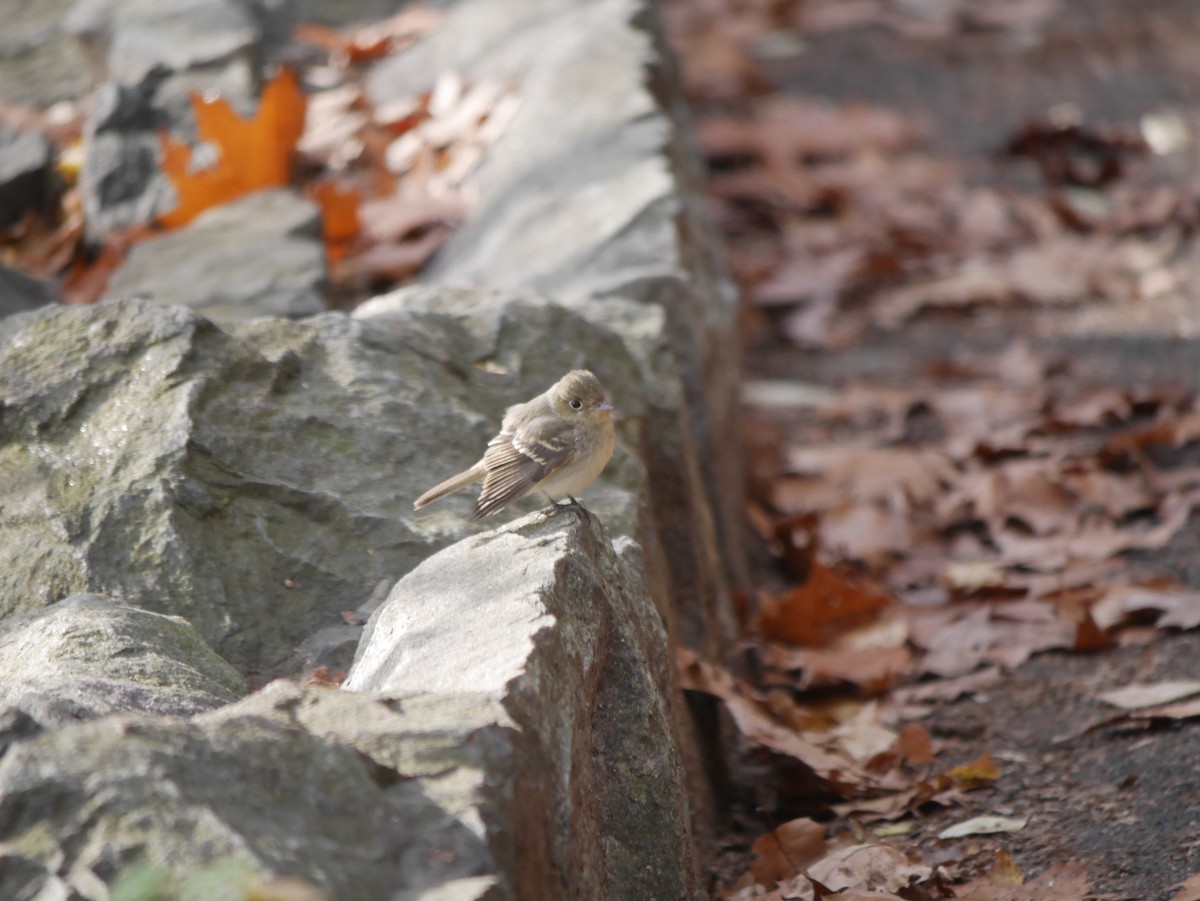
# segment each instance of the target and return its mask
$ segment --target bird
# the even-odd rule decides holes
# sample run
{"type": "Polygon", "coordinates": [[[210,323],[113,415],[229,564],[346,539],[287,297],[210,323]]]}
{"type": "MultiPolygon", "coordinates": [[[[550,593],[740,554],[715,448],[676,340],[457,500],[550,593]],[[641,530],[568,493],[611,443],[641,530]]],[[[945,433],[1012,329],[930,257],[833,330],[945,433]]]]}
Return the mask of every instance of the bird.
{"type": "Polygon", "coordinates": [[[573,507],[586,515],[586,511],[574,497],[598,477],[614,453],[615,429],[611,416],[614,410],[599,379],[590,371],[581,369],[568,372],[545,392],[527,402],[507,408],[499,433],[489,441],[482,458],[476,464],[429,489],[413,502],[416,510],[473,483],[484,483],[473,512],[476,519],[498,513],[512,503],[535,492],[545,495],[556,509],[573,507]],[[559,504],[554,498],[567,497],[569,504],[559,504]]]}

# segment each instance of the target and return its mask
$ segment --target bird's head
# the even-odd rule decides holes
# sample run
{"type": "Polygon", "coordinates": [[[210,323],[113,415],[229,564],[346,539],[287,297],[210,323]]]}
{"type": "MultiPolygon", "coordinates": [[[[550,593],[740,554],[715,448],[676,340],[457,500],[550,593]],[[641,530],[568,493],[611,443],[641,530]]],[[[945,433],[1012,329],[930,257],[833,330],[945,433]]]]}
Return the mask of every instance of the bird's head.
{"type": "Polygon", "coordinates": [[[558,413],[569,420],[594,422],[599,423],[608,419],[614,408],[608,401],[603,387],[597,377],[588,370],[575,370],[568,373],[551,388],[549,393],[551,402],[558,413]]]}

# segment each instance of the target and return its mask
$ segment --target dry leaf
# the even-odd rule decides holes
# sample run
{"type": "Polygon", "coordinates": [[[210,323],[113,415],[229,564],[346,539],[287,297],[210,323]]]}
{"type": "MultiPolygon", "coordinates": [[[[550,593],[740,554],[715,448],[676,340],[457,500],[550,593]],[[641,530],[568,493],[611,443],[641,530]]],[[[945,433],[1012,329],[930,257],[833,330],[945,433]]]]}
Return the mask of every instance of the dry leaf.
{"type": "Polygon", "coordinates": [[[1018,818],[988,815],[976,817],[944,829],[938,834],[938,838],[943,840],[984,834],[1009,833],[1020,831],[1028,822],[1028,818],[1018,818]]]}
{"type": "Polygon", "coordinates": [[[1177,891],[1171,897],[1170,901],[1200,901],[1200,873],[1190,877],[1183,882],[1173,886],[1177,891]]]}
{"type": "Polygon", "coordinates": [[[959,887],[957,898],[961,901],[1029,901],[1033,899],[1040,901],[1086,901],[1089,897],[1085,866],[1081,864],[1055,864],[1035,879],[1027,881],[1018,886],[995,882],[987,877],[959,887]]]}
{"type": "Polygon", "coordinates": [[[985,751],[974,760],[969,763],[960,765],[951,769],[948,774],[958,788],[966,791],[984,787],[999,778],[1000,773],[994,761],[989,752],[985,751]]]}
{"type": "Polygon", "coordinates": [[[160,224],[168,228],[177,228],[188,223],[204,210],[257,190],[286,185],[290,179],[292,154],[303,132],[306,104],[296,77],[290,69],[284,68],[264,87],[257,114],[249,120],[241,118],[223,98],[206,101],[194,93],[191,98],[200,141],[216,145],[220,154],[214,168],[191,172],[192,149],[163,132],[161,139],[163,156],[162,169],[172,180],[180,202],[175,209],[159,218],[160,224]]]}
{"type": "Polygon", "coordinates": [[[796,759],[824,778],[849,784],[865,782],[867,778],[848,757],[819,747],[777,721],[763,701],[748,687],[734,679],[728,672],[703,661],[691,650],[678,646],[676,655],[683,688],[714,695],[723,701],[742,734],[752,741],[780,754],[796,759]]]}
{"type": "Polygon", "coordinates": [[[826,827],[809,819],[801,818],[782,824],[775,830],[756,839],[751,847],[755,858],[749,870],[739,882],[739,886],[755,884],[773,889],[778,883],[792,878],[824,855],[826,847],[826,827]]]}
{"type": "Polygon", "coordinates": [[[873,844],[861,844],[836,849],[808,867],[808,875],[835,892],[852,889],[894,892],[929,878],[932,872],[929,867],[913,863],[899,850],[891,845],[873,844]]]}
{"type": "Polygon", "coordinates": [[[808,581],[784,596],[762,598],[762,629],[765,636],[772,639],[802,646],[815,647],[826,645],[839,635],[872,619],[890,603],[887,597],[865,586],[842,577],[830,569],[814,561],[810,568],[808,581]]]}
{"type": "Polygon", "coordinates": [[[1200,693],[1200,681],[1188,680],[1176,680],[1147,684],[1133,684],[1098,694],[1097,698],[1105,703],[1124,709],[1133,709],[1168,704],[1200,693]]]}

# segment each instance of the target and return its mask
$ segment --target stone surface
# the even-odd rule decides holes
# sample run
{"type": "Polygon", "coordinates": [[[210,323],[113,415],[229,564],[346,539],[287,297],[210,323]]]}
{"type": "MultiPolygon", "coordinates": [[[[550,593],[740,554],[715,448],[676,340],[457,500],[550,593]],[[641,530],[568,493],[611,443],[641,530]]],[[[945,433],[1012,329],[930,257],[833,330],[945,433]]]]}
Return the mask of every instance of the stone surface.
{"type": "Polygon", "coordinates": [[[29,311],[56,301],[58,296],[56,287],[50,283],[30,277],[21,272],[0,265],[0,318],[16,313],[29,311]]]}
{"type": "Polygon", "coordinates": [[[87,113],[84,132],[84,161],[79,182],[88,238],[98,244],[108,233],[146,224],[175,206],[178,200],[168,179],[159,171],[160,133],[167,130],[178,139],[196,141],[196,128],[189,94],[218,94],[243,115],[250,115],[257,105],[260,30],[248,7],[233,0],[80,0],[64,20],[64,26],[74,33],[92,61],[95,79],[102,83],[87,113]]]}
{"type": "Polygon", "coordinates": [[[18,707],[42,725],[60,724],[117,712],[134,712],[166,716],[188,715],[230,703],[246,691],[240,675],[208,647],[185,621],[121,605],[101,596],[82,594],[73,596],[38,612],[0,621],[0,706],[18,707]]]}
{"type": "MultiPolygon", "coordinates": [[[[494,295],[492,304],[478,304],[471,294],[446,291],[437,310],[376,323],[331,313],[301,321],[265,318],[221,328],[183,308],[136,301],[49,308],[0,320],[0,483],[8,486],[0,513],[0,616],[39,608],[80,590],[109,594],[137,607],[184,616],[216,650],[245,672],[295,670],[295,646],[368,600],[380,581],[397,579],[435,550],[485,526],[454,513],[463,496],[415,515],[411,501],[426,488],[477,459],[507,405],[537,395],[571,368],[593,367],[635,416],[648,389],[617,335],[545,300],[494,295]]],[[[635,457],[624,449],[585,501],[615,529],[635,522],[642,475],[635,457]]]]}
{"type": "Polygon", "coordinates": [[[662,62],[652,10],[638,0],[518,0],[498,6],[485,0],[464,0],[451,6],[447,22],[407,53],[379,64],[368,81],[368,92],[376,100],[422,86],[448,68],[516,84],[521,103],[515,119],[484,160],[478,174],[479,201],[469,222],[446,244],[422,279],[431,282],[483,284],[515,290],[534,289],[602,322],[613,322],[630,303],[652,305],[665,311],[667,341],[683,391],[647,421],[646,462],[650,472],[650,514],[673,571],[663,596],[674,599],[673,634],[713,654],[724,653],[735,634],[729,583],[742,583],[741,523],[744,509],[735,392],[737,381],[736,298],[721,268],[719,247],[704,219],[694,158],[674,119],[680,109],[671,71],[662,62]]]}
{"type": "MultiPolygon", "coordinates": [[[[401,890],[412,883],[404,864],[430,841],[423,827],[446,817],[435,804],[411,791],[384,792],[360,754],[297,729],[272,723],[257,715],[165,721],[122,715],[51,730],[12,746],[0,762],[0,796],[5,814],[0,821],[0,898],[108,898],[104,887],[146,859],[170,872],[184,875],[208,863],[236,864],[255,872],[299,877],[341,901],[370,901],[404,897],[401,890]]],[[[220,883],[193,897],[244,897],[219,892],[220,883]]]]}
{"type": "Polygon", "coordinates": [[[88,239],[99,243],[108,233],[144,225],[177,206],[178,199],[171,181],[160,171],[161,133],[167,131],[180,139],[194,141],[197,133],[189,94],[213,90],[230,102],[244,116],[254,111],[253,69],[244,60],[235,59],[217,68],[177,73],[155,68],[142,82],[128,85],[108,81],[99,88],[86,116],[84,131],[84,159],[79,182],[88,239]]]}
{"type": "MultiPolygon", "coordinates": [[[[563,514],[534,514],[498,530],[469,538],[435,555],[401,580],[371,621],[344,689],[409,694],[430,710],[451,703],[472,713],[451,718],[464,735],[487,736],[508,752],[470,777],[475,795],[465,813],[483,821],[498,869],[515,898],[546,897],[547,886],[560,886],[561,897],[671,899],[690,897],[698,888],[683,756],[673,735],[682,699],[673,682],[673,664],[664,627],[641,576],[640,551],[626,538],[613,545],[597,517],[587,521],[563,514]]],[[[374,753],[388,755],[404,771],[387,745],[378,745],[374,753]]]]}
{"type": "Polygon", "coordinates": [[[0,99],[10,103],[44,108],[56,102],[75,98],[83,93],[89,85],[87,65],[74,39],[59,23],[76,0],[6,0],[3,6],[4,25],[0,32],[0,99]]]}
{"type": "Polygon", "coordinates": [[[257,24],[245,5],[231,0],[78,0],[62,24],[78,38],[98,68],[102,79],[126,86],[142,84],[154,71],[173,73],[220,65],[239,55],[250,63],[259,34],[257,24]]]}
{"type": "MultiPolygon", "coordinates": [[[[0,897],[96,896],[145,858],[177,876],[218,865],[299,878],[340,899],[526,898],[548,897],[672,899],[700,897],[698,866],[691,836],[683,757],[671,733],[682,706],[663,625],[642,579],[638,548],[626,538],[611,543],[598,518],[537,514],[446,548],[402,579],[376,616],[347,685],[360,690],[337,692],[278,682],[239,702],[183,721],[116,716],[41,732],[7,712],[0,725],[9,746],[0,763],[0,897]]],[[[87,597],[58,607],[129,609],[87,597]]]]}
{"type": "MultiPolygon", "coordinates": [[[[371,621],[345,693],[281,684],[187,721],[121,716],[41,729],[65,708],[0,708],[0,897],[99,897],[146,854],[177,874],[224,861],[307,880],[338,899],[531,898],[701,898],[697,861],[708,799],[667,636],[719,654],[732,636],[729,590],[741,556],[727,517],[741,514],[730,400],[736,382],[732,301],[689,187],[690,157],[676,130],[670,72],[660,64],[652,15],[639,0],[469,0],[447,4],[450,22],[404,59],[377,66],[372,92],[402,82],[406,95],[451,67],[512,83],[523,101],[518,119],[480,171],[478,218],[454,238],[430,276],[431,283],[488,282],[488,290],[421,286],[374,301],[355,313],[212,323],[180,302],[224,318],[274,295],[257,243],[316,245],[312,211],[282,193],[251,198],[137,249],[112,286],[112,303],[26,312],[0,321],[0,616],[19,624],[59,622],[62,598],[88,590],[120,598],[121,621],[168,623],[181,644],[187,628],[154,613],[178,615],[257,686],[265,676],[347,661],[363,617],[401,580],[371,621]],[[596,370],[624,414],[617,457],[583,498],[593,518],[529,516],[507,527],[470,520],[470,490],[414,514],[415,495],[476,460],[509,404],[526,400],[578,366],[596,370]]],[[[216,85],[243,113],[252,110],[256,75],[296,18],[315,12],[339,24],[374,8],[373,0],[240,2],[219,35],[207,28],[235,1],[85,0],[72,19],[107,78],[89,120],[82,186],[91,236],[148,220],[175,201],[156,169],[159,129],[194,138],[186,90],[216,85]],[[197,15],[197,44],[158,47],[197,15]]],[[[142,655],[169,669],[187,654],[153,638],[142,655]]],[[[124,682],[130,651],[109,659],[105,678],[124,682]]],[[[274,271],[290,279],[307,266],[284,254],[274,271]]],[[[76,638],[59,655],[84,654],[76,638]]]]}
{"type": "Polygon", "coordinates": [[[0,124],[0,230],[7,229],[19,223],[26,213],[45,210],[50,205],[53,194],[53,177],[51,148],[48,139],[40,133],[17,131],[0,124]]]}
{"type": "Polygon", "coordinates": [[[326,310],[326,258],[321,236],[320,212],[316,205],[291,191],[285,189],[258,192],[207,211],[184,228],[136,243],[126,262],[113,274],[105,298],[139,297],[159,302],[191,307],[211,319],[225,321],[266,316],[302,317],[326,310]]]}

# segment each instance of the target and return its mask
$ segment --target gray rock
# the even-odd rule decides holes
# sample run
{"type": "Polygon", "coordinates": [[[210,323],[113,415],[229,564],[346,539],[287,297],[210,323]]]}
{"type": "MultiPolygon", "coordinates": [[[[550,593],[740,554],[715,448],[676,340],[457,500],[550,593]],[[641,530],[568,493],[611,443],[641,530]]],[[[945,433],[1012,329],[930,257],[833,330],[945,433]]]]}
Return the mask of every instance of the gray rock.
{"type": "Polygon", "coordinates": [[[339,901],[380,901],[397,897],[423,875],[407,873],[406,865],[423,859],[426,849],[445,846],[461,854],[464,863],[444,862],[437,865],[454,877],[472,876],[468,867],[480,857],[480,838],[409,786],[384,787],[395,780],[353,750],[252,714],[183,721],[120,716],[58,728],[12,746],[0,763],[0,898],[109,897],[105,887],[146,860],[184,880],[206,866],[227,876],[194,887],[190,897],[231,897],[248,873],[287,875],[305,880],[339,901]]]}
{"type": "Polygon", "coordinates": [[[257,23],[244,6],[234,0],[79,0],[63,21],[64,26],[79,39],[98,68],[103,79],[125,86],[140,85],[155,71],[173,73],[220,65],[240,56],[250,63],[259,34],[257,23]]]}
{"type": "Polygon", "coordinates": [[[38,132],[20,132],[0,124],[0,230],[9,228],[21,221],[26,212],[34,212],[46,209],[52,200],[54,187],[51,146],[47,138],[38,132]]]}
{"type": "Polygon", "coordinates": [[[246,116],[256,107],[259,29],[253,15],[236,0],[79,0],[64,21],[90,55],[101,85],[85,121],[85,156],[80,182],[88,239],[99,244],[109,232],[143,225],[177,205],[174,188],[159,169],[160,132],[169,131],[175,138],[193,142],[197,136],[189,93],[215,92],[246,116]]]}
{"type": "Polygon", "coordinates": [[[84,124],[84,158],[79,185],[88,237],[98,244],[109,231],[127,229],[145,223],[177,206],[178,200],[171,182],[159,171],[160,131],[168,126],[168,116],[154,107],[154,93],[160,81],[156,80],[130,88],[107,82],[96,93],[84,124]]]}
{"type": "Polygon", "coordinates": [[[56,287],[48,282],[30,277],[19,271],[0,265],[0,318],[16,313],[32,310],[58,300],[58,293],[56,287]]]}
{"type": "Polygon", "coordinates": [[[101,86],[87,114],[84,131],[84,161],[80,177],[80,191],[88,239],[98,243],[111,231],[128,229],[145,224],[176,207],[178,200],[173,184],[159,168],[162,132],[168,131],[181,140],[196,141],[196,129],[189,92],[217,91],[244,114],[254,109],[251,69],[244,61],[236,60],[216,69],[171,74],[157,68],[140,83],[127,86],[110,81],[101,86]]]}
{"type": "MultiPolygon", "coordinates": [[[[242,672],[293,670],[295,646],[364,602],[382,580],[395,581],[435,550],[484,526],[454,513],[464,496],[415,515],[411,502],[422,490],[475,461],[507,405],[537,394],[571,368],[593,367],[635,417],[646,391],[635,363],[616,334],[544,300],[502,298],[478,308],[446,291],[441,310],[375,324],[332,313],[301,321],[264,318],[221,329],[184,308],[137,301],[49,308],[0,320],[0,484],[7,486],[0,514],[0,616],[37,609],[80,590],[108,594],[136,607],[182,616],[242,672]]],[[[626,448],[584,500],[609,524],[633,528],[642,469],[626,448]]]]}
{"type": "Polygon", "coordinates": [[[602,323],[618,322],[631,303],[658,306],[666,313],[666,335],[683,392],[647,418],[643,447],[650,476],[651,506],[672,570],[669,588],[681,639],[718,656],[731,646],[735,632],[730,584],[745,584],[741,534],[744,510],[736,395],[738,364],[735,293],[722,268],[720,248],[704,214],[696,160],[684,137],[676,79],[662,55],[653,7],[641,0],[514,0],[500,5],[484,0],[464,0],[450,5],[448,21],[408,52],[376,65],[366,85],[374,102],[417,89],[446,68],[518,85],[520,105],[515,119],[484,160],[478,174],[479,201],[469,222],[447,242],[422,278],[430,283],[475,284],[543,293],[602,323]]]}
{"type": "MultiPolygon", "coordinates": [[[[375,618],[348,685],[374,691],[336,693],[276,683],[254,696],[183,724],[119,717],[32,735],[26,727],[0,763],[0,842],[4,842],[0,896],[83,889],[112,882],[146,856],[177,875],[236,861],[259,873],[282,873],[309,881],[339,899],[586,897],[671,899],[698,895],[680,750],[670,736],[680,714],[665,631],[643,582],[636,546],[622,538],[617,553],[597,519],[584,523],[571,516],[535,514],[501,530],[476,536],[432,557],[402,580],[375,618]]],[[[37,618],[42,626],[71,609],[128,611],[98,599],[81,597],[37,618]]]]}
{"type": "Polygon", "coordinates": [[[230,703],[245,692],[245,685],[236,671],[209,648],[185,621],[118,604],[102,596],[79,594],[34,613],[0,622],[0,706],[17,707],[44,726],[120,712],[135,712],[167,716],[189,715],[230,703]]]}
{"type": "Polygon", "coordinates": [[[159,302],[191,307],[212,319],[222,321],[268,316],[302,317],[326,310],[326,258],[321,236],[320,212],[316,205],[287,189],[258,192],[206,211],[186,227],[135,244],[126,262],[112,275],[105,298],[141,297],[159,302]]]}
{"type": "MultiPolygon", "coordinates": [[[[622,538],[617,552],[597,518],[534,514],[499,530],[469,538],[433,556],[401,580],[371,621],[344,689],[399,694],[400,725],[436,735],[438,723],[458,734],[449,759],[474,758],[454,765],[456,778],[449,780],[446,758],[410,743],[383,740],[354,726],[356,747],[408,775],[445,781],[452,793],[438,800],[468,821],[482,821],[502,883],[514,897],[679,899],[693,896],[698,887],[683,756],[675,737],[682,700],[672,681],[673,665],[665,630],[642,578],[638,548],[622,538]],[[480,762],[478,746],[486,740],[491,759],[480,762]]],[[[341,722],[327,716],[325,728],[343,735],[341,722]]]]}
{"type": "Polygon", "coordinates": [[[59,24],[75,0],[10,0],[4,4],[4,24],[0,32],[0,96],[5,102],[43,108],[56,102],[77,97],[85,91],[89,82],[86,61],[80,56],[74,38],[59,24]]]}

